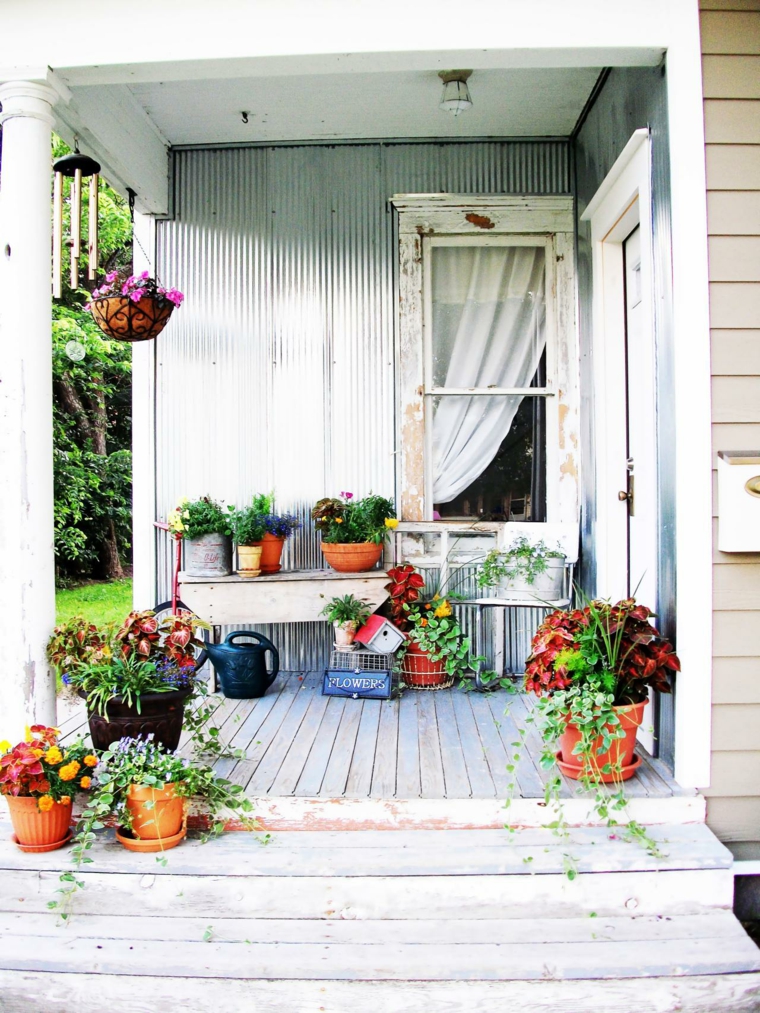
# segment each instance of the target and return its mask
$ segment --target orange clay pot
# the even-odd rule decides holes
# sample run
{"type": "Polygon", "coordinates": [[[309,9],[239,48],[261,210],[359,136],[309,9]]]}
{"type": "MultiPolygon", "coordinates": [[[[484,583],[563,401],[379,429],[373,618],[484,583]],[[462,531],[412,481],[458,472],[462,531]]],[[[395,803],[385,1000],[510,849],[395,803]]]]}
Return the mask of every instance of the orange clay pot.
{"type": "Polygon", "coordinates": [[[281,569],[281,556],[285,541],[285,537],[278,537],[268,532],[264,534],[261,544],[262,550],[260,565],[262,575],[278,573],[281,569]]]}
{"type": "Polygon", "coordinates": [[[65,805],[56,801],[50,810],[42,812],[38,809],[38,798],[6,795],[17,844],[23,847],[37,847],[53,850],[64,845],[69,837],[71,818],[71,805],[65,805]]]}
{"type": "Polygon", "coordinates": [[[126,804],[132,818],[132,832],[134,836],[146,840],[163,840],[175,837],[182,829],[185,805],[185,799],[175,795],[175,785],[170,783],[160,790],[149,786],[131,784],[128,792],[126,804]],[[149,808],[144,807],[147,801],[155,804],[149,808]]]}
{"type": "Polygon", "coordinates": [[[382,543],[345,543],[329,544],[322,541],[321,549],[329,565],[338,572],[361,572],[369,570],[378,562],[382,554],[383,548],[382,543]]]}
{"type": "MultiPolygon", "coordinates": [[[[594,743],[592,749],[595,767],[600,771],[608,763],[621,767],[621,774],[595,774],[593,769],[586,773],[604,783],[628,779],[640,765],[640,761],[634,754],[637,732],[642,723],[646,701],[642,703],[613,708],[618,716],[626,738],[613,740],[609,750],[597,755],[597,750],[601,745],[601,736],[594,743]]],[[[581,739],[581,734],[577,726],[568,721],[566,728],[559,740],[559,759],[563,773],[574,779],[580,778],[584,773],[579,756],[573,753],[573,749],[581,739]]]]}

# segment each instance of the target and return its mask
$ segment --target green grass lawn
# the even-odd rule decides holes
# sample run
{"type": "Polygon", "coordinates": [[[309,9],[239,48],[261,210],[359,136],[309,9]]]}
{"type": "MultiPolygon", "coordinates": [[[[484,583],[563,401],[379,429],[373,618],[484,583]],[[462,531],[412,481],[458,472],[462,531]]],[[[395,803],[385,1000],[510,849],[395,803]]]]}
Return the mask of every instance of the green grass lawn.
{"type": "Polygon", "coordinates": [[[63,589],[56,592],[56,622],[59,623],[79,614],[89,621],[99,625],[107,623],[120,623],[132,608],[132,579],[87,584],[69,589],[63,589]]]}

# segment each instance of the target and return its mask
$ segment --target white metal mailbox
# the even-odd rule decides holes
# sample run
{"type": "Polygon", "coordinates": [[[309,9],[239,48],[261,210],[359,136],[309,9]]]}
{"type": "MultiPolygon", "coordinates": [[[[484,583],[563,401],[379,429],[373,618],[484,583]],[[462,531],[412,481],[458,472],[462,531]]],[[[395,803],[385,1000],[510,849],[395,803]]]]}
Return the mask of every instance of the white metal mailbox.
{"type": "Polygon", "coordinates": [[[725,552],[760,552],[760,450],[754,451],[718,451],[718,512],[719,518],[718,549],[725,552]]]}

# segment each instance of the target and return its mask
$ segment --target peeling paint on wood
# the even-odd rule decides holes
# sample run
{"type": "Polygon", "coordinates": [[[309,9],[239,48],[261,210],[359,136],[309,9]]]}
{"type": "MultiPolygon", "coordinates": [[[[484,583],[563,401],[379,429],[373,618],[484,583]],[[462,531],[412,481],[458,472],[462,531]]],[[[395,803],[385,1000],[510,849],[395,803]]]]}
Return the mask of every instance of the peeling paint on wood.
{"type": "Polygon", "coordinates": [[[486,216],[472,212],[465,215],[466,220],[475,226],[481,229],[490,230],[495,228],[494,222],[486,216]]]}

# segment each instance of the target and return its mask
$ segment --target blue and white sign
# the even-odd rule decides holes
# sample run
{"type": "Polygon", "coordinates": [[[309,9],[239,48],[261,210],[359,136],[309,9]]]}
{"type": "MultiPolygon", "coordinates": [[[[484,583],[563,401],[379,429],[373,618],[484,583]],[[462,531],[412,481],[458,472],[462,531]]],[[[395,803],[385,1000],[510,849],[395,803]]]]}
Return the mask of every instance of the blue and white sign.
{"type": "Polygon", "coordinates": [[[391,695],[392,676],[390,671],[364,671],[360,670],[348,671],[329,670],[325,671],[323,683],[323,695],[346,697],[357,699],[389,699],[391,695]]]}

